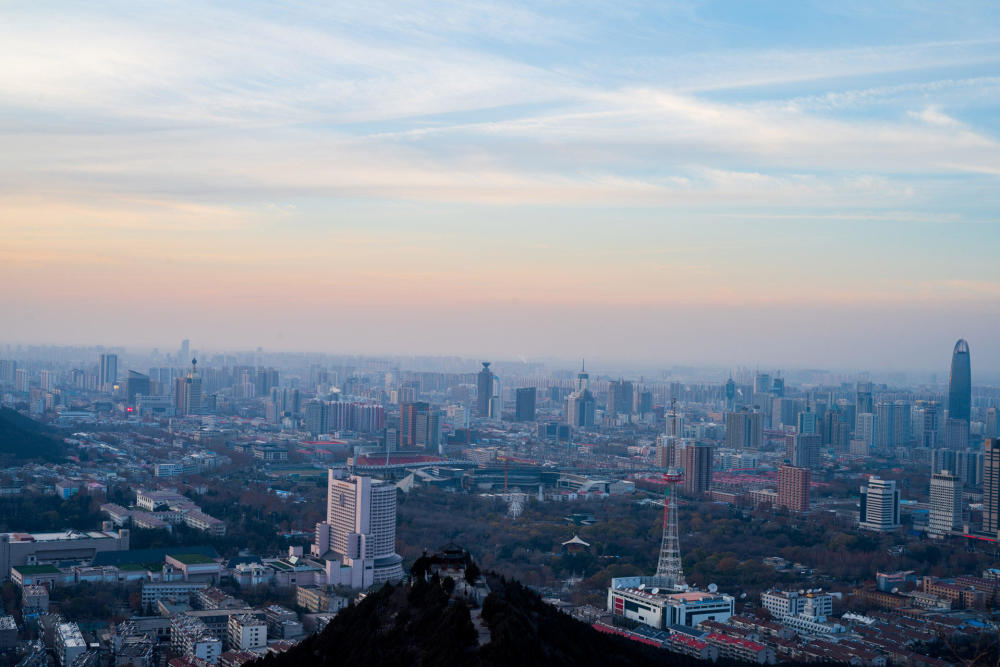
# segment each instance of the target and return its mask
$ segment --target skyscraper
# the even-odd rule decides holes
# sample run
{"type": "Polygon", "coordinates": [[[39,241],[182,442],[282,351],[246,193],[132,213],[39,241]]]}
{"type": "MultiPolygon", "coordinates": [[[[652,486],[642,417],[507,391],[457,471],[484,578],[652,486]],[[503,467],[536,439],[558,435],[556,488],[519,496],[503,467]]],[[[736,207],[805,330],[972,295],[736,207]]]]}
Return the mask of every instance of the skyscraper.
{"type": "Polygon", "coordinates": [[[762,415],[756,411],[749,411],[745,408],[739,411],[725,414],[726,431],[725,438],[725,444],[727,448],[739,450],[746,448],[759,449],[763,442],[763,426],[762,415]]]}
{"type": "Polygon", "coordinates": [[[983,532],[988,536],[996,538],[1000,527],[1000,438],[990,438],[984,443],[983,460],[983,532]]]}
{"type": "Polygon", "coordinates": [[[971,416],[971,369],[969,348],[967,343],[964,339],[960,339],[956,342],[953,352],[949,388],[949,399],[948,403],[949,419],[960,419],[968,423],[971,416]]]}
{"type": "Polygon", "coordinates": [[[347,479],[337,479],[332,468],[328,474],[327,520],[317,525],[313,554],[326,559],[327,584],[343,585],[355,588],[366,588],[373,585],[402,579],[401,557],[395,553],[396,501],[397,490],[395,484],[361,476],[352,476],[347,479]]]}
{"type": "Polygon", "coordinates": [[[930,486],[930,508],[928,528],[928,534],[938,537],[942,537],[951,533],[962,529],[963,510],[962,503],[962,484],[958,477],[946,471],[931,475],[930,486]]]}
{"type": "Polygon", "coordinates": [[[777,501],[778,507],[784,507],[794,512],[807,512],[810,508],[810,492],[811,474],[809,469],[802,467],[781,464],[778,471],[777,501]]]}
{"type": "Polygon", "coordinates": [[[129,370],[127,374],[125,389],[126,400],[129,405],[134,405],[136,396],[142,395],[146,396],[150,395],[151,384],[149,376],[135,371],[129,370]]]}
{"type": "Polygon", "coordinates": [[[609,382],[608,394],[607,409],[608,416],[614,417],[619,414],[632,414],[634,399],[634,388],[632,382],[620,379],[616,381],[609,382]]]}
{"type": "Polygon", "coordinates": [[[197,370],[197,360],[193,358],[191,368],[186,377],[175,379],[175,411],[177,415],[198,415],[202,413],[202,406],[201,377],[197,370]]]}
{"type": "Polygon", "coordinates": [[[536,399],[536,387],[526,387],[524,388],[517,388],[516,394],[515,420],[520,422],[535,421],[536,399]]]}
{"type": "Polygon", "coordinates": [[[430,405],[426,402],[410,402],[401,404],[400,411],[400,449],[415,449],[420,441],[426,444],[427,419],[430,411],[430,405]],[[419,430],[424,432],[418,435],[419,430]]]}
{"type": "Polygon", "coordinates": [[[859,528],[883,532],[894,530],[900,526],[900,496],[894,480],[883,480],[876,476],[871,476],[866,486],[861,487],[860,494],[859,528]]]}
{"type": "Polygon", "coordinates": [[[684,474],[683,487],[686,494],[691,495],[702,495],[708,492],[711,486],[713,466],[712,447],[708,444],[701,443],[686,446],[683,451],[683,466],[685,470],[684,474]]]}
{"type": "Polygon", "coordinates": [[[482,362],[482,368],[478,374],[477,379],[477,413],[480,418],[488,418],[490,415],[490,400],[493,396],[493,381],[494,375],[489,367],[491,362],[482,362]]]}
{"type": "MultiPolygon", "coordinates": [[[[871,382],[858,382],[856,386],[856,390],[855,411],[856,419],[860,419],[860,415],[865,414],[874,414],[874,406],[871,382]]],[[[860,426],[856,421],[855,426],[855,437],[859,437],[860,426]]]]}
{"type": "Polygon", "coordinates": [[[116,382],[118,375],[117,365],[118,359],[116,354],[101,354],[98,378],[99,388],[105,391],[116,382]]]}
{"type": "Polygon", "coordinates": [[[589,388],[589,375],[585,370],[585,366],[582,366],[575,383],[575,390],[567,397],[565,411],[567,423],[573,427],[580,427],[589,428],[594,427],[596,406],[596,402],[589,388]]]}
{"type": "Polygon", "coordinates": [[[786,436],[786,457],[793,466],[802,467],[815,470],[822,468],[821,447],[821,438],[820,434],[799,433],[786,436]]]}

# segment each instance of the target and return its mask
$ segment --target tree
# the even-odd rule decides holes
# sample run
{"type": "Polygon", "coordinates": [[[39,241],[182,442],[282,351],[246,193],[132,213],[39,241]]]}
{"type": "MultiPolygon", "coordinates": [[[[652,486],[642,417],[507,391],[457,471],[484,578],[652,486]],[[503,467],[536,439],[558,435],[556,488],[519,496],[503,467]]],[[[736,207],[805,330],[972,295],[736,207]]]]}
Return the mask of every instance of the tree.
{"type": "Polygon", "coordinates": [[[466,581],[471,585],[475,585],[481,574],[480,568],[476,565],[475,561],[470,561],[465,568],[464,576],[466,581]]]}

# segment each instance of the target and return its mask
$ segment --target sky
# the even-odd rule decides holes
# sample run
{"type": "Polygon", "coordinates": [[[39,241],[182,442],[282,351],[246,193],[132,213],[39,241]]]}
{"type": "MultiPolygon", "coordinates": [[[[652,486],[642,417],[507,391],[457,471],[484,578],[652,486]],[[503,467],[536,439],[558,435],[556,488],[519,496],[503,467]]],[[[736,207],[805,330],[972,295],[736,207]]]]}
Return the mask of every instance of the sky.
{"type": "Polygon", "coordinates": [[[0,18],[0,341],[174,347],[184,337],[203,347],[362,353],[581,358],[825,368],[946,370],[954,340],[969,339],[975,371],[1000,373],[1000,5],[990,2],[530,2],[129,2],[7,2],[0,18]]]}

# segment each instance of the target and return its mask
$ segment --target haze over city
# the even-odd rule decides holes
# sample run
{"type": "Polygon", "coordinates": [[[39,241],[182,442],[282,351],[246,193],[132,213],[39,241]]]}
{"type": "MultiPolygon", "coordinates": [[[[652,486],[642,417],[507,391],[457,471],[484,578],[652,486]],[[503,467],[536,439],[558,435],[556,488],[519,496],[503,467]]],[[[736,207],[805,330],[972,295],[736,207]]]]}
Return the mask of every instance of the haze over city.
{"type": "Polygon", "coordinates": [[[744,7],[729,3],[525,4],[473,3],[340,3],[332,9],[302,3],[174,3],[27,3],[6,6],[0,21],[0,104],[4,138],[0,159],[0,301],[3,342],[167,346],[188,337],[207,348],[576,359],[583,356],[635,362],[940,371],[955,338],[971,341],[977,373],[998,373],[1000,353],[992,342],[1000,324],[1000,246],[998,9],[991,3],[774,3],[744,7]]]}

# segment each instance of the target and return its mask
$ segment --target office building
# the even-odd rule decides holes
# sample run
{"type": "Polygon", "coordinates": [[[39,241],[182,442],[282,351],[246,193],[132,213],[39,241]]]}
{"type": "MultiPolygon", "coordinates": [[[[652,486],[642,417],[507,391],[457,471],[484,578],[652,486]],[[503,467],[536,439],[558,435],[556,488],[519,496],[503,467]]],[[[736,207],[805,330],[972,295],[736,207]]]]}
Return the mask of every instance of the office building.
{"type": "Polygon", "coordinates": [[[859,528],[882,532],[891,531],[900,527],[900,497],[895,481],[881,479],[876,476],[871,476],[866,486],[861,487],[859,519],[859,528]]]}
{"type": "Polygon", "coordinates": [[[810,492],[811,474],[809,469],[805,467],[781,465],[778,471],[777,503],[778,507],[784,507],[793,512],[807,512],[810,508],[810,492]]]}
{"type": "Polygon", "coordinates": [[[874,408],[872,386],[872,382],[858,382],[856,386],[855,414],[874,413],[874,408]]]}
{"type": "Polygon", "coordinates": [[[438,452],[442,441],[442,413],[438,410],[432,410],[430,404],[425,402],[403,403],[400,409],[400,420],[399,443],[401,449],[421,449],[438,452]]]}
{"type": "Polygon", "coordinates": [[[744,408],[736,412],[726,413],[725,418],[726,431],[725,440],[725,448],[739,450],[746,448],[759,449],[763,441],[763,422],[761,413],[757,411],[750,411],[744,408]]]}
{"type": "Polygon", "coordinates": [[[958,339],[953,350],[949,386],[948,413],[949,419],[959,419],[969,423],[971,418],[971,374],[970,353],[968,343],[963,339],[958,339]]]}
{"type": "Polygon", "coordinates": [[[898,447],[908,444],[911,432],[910,423],[910,416],[911,410],[909,404],[902,401],[894,402],[880,402],[876,405],[877,431],[876,445],[878,450],[884,453],[891,453],[898,447]]]}
{"type": "Polygon", "coordinates": [[[1000,528],[1000,439],[992,438],[987,440],[984,445],[982,470],[983,500],[983,514],[982,529],[984,534],[997,539],[1000,528]]]}
{"type": "Polygon", "coordinates": [[[101,391],[110,391],[110,388],[116,383],[118,376],[118,358],[116,354],[100,354],[98,378],[98,385],[101,391]]]}
{"type": "Polygon", "coordinates": [[[856,418],[855,435],[855,439],[864,441],[869,453],[875,453],[878,449],[878,420],[876,414],[870,413],[859,413],[856,418]]]}
{"type": "Polygon", "coordinates": [[[817,434],[799,434],[786,435],[786,457],[793,466],[802,467],[817,470],[822,467],[821,450],[821,436],[817,434]]]}
{"type": "Polygon", "coordinates": [[[175,378],[175,414],[179,416],[190,415],[202,415],[202,380],[197,368],[197,360],[192,360],[191,368],[185,377],[175,378]]]}
{"type": "Polygon", "coordinates": [[[519,422],[526,422],[535,421],[536,407],[536,387],[527,387],[525,388],[517,388],[516,393],[515,420],[519,422]]]}
{"type": "Polygon", "coordinates": [[[581,370],[577,375],[574,391],[567,396],[565,410],[566,422],[573,428],[592,428],[595,422],[596,410],[596,402],[589,388],[589,375],[585,370],[585,366],[582,366],[581,370]]]}
{"type": "Polygon", "coordinates": [[[643,582],[644,577],[622,577],[613,579],[608,591],[607,608],[614,614],[659,629],[680,625],[694,627],[703,621],[712,620],[724,623],[734,614],[735,598],[721,593],[694,591],[675,592],[667,588],[656,588],[643,582]]]}
{"type": "Polygon", "coordinates": [[[930,481],[930,510],[928,528],[928,534],[937,537],[941,537],[961,530],[963,517],[962,488],[961,480],[946,470],[941,472],[933,474],[930,481]]]}
{"type": "Polygon", "coordinates": [[[797,432],[801,434],[815,434],[819,433],[819,429],[817,421],[817,414],[807,407],[805,411],[797,413],[797,432]]]}
{"type": "Polygon", "coordinates": [[[921,418],[922,426],[920,436],[920,442],[923,447],[930,449],[934,449],[938,447],[938,439],[940,428],[940,424],[938,406],[935,402],[923,407],[921,418]]]}
{"type": "Polygon", "coordinates": [[[683,491],[689,495],[704,495],[710,490],[712,482],[713,463],[712,448],[710,444],[700,444],[689,445],[683,449],[683,464],[684,470],[683,491]]]}
{"type": "Polygon", "coordinates": [[[346,479],[337,479],[331,468],[328,479],[327,521],[317,525],[316,537],[312,552],[326,560],[327,583],[331,585],[343,585],[355,588],[365,588],[388,581],[397,581],[403,577],[402,559],[395,551],[396,511],[396,484],[361,476],[352,476],[346,479]]]}
{"type": "Polygon", "coordinates": [[[620,414],[631,414],[633,410],[634,396],[634,388],[632,382],[620,379],[617,381],[610,381],[608,390],[607,413],[612,418],[620,414]]]}
{"type": "Polygon", "coordinates": [[[310,400],[305,403],[304,417],[306,429],[310,434],[313,437],[330,432],[330,403],[320,400],[310,400]]]}
{"type": "Polygon", "coordinates": [[[147,396],[151,394],[151,382],[149,376],[132,370],[128,370],[125,383],[125,395],[127,405],[135,405],[137,396],[147,396]]]}
{"type": "Polygon", "coordinates": [[[478,374],[477,379],[477,413],[480,418],[488,418],[490,413],[490,400],[493,396],[494,375],[490,369],[490,362],[482,362],[482,368],[478,374]]]}

